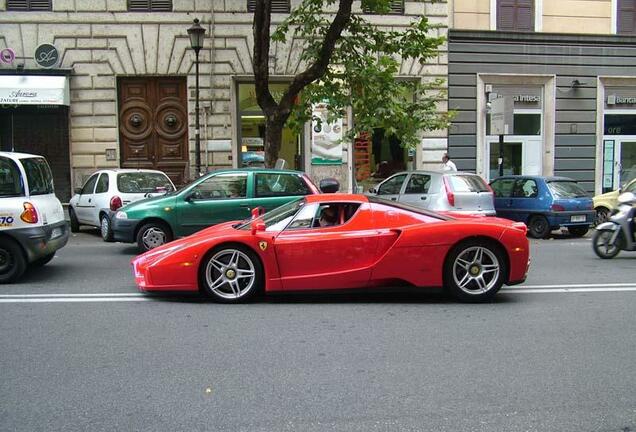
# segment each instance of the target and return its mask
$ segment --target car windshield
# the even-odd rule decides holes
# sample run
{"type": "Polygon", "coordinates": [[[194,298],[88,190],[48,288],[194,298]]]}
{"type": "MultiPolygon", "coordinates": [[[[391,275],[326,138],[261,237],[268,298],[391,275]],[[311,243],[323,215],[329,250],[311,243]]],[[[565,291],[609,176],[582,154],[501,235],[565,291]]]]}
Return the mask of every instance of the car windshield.
{"type": "Polygon", "coordinates": [[[42,195],[54,193],[53,178],[51,171],[48,164],[44,158],[40,157],[35,157],[33,158],[26,158],[20,160],[24,168],[26,174],[30,195],[42,195]]]}
{"type": "MultiPolygon", "coordinates": [[[[282,231],[305,203],[304,197],[295,200],[276,208],[273,210],[259,217],[265,223],[266,231],[282,231]]],[[[241,224],[235,227],[238,229],[250,229],[253,220],[246,220],[241,224]]]]}
{"type": "Polygon", "coordinates": [[[126,173],[119,173],[117,176],[117,184],[118,190],[122,193],[153,193],[170,192],[174,191],[174,187],[168,177],[162,173],[140,172],[128,172],[126,173]]]}
{"type": "Polygon", "coordinates": [[[589,194],[580,187],[576,182],[572,181],[551,181],[547,183],[549,188],[551,192],[555,198],[572,198],[589,197],[589,194]]]}
{"type": "Polygon", "coordinates": [[[18,167],[12,159],[0,157],[0,197],[9,197],[24,196],[24,188],[20,172],[18,167]]]}

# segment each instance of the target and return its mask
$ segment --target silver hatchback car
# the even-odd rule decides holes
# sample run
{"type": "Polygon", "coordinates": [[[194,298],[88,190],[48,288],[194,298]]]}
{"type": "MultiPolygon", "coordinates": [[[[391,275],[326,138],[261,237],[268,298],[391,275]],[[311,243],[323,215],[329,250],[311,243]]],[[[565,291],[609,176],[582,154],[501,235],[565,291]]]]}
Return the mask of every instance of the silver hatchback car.
{"type": "Polygon", "coordinates": [[[375,187],[370,189],[369,194],[386,199],[416,206],[435,211],[451,211],[459,213],[473,214],[489,216],[496,216],[494,205],[494,195],[492,189],[478,174],[458,172],[414,171],[396,173],[379,184],[375,187]]]}

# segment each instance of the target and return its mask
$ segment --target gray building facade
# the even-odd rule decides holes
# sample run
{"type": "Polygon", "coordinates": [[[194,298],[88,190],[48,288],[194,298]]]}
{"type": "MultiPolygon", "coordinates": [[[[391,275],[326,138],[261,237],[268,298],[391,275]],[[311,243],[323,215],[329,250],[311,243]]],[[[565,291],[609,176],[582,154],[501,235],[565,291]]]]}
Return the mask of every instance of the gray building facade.
{"type": "Polygon", "coordinates": [[[568,176],[577,180],[589,191],[596,193],[617,188],[626,181],[636,176],[636,38],[628,36],[576,35],[490,31],[451,30],[449,36],[449,109],[457,112],[449,132],[449,152],[460,170],[474,171],[491,180],[498,175],[499,151],[498,136],[490,134],[489,111],[493,97],[504,95],[514,99],[514,127],[505,138],[503,166],[505,174],[532,174],[568,176]]]}

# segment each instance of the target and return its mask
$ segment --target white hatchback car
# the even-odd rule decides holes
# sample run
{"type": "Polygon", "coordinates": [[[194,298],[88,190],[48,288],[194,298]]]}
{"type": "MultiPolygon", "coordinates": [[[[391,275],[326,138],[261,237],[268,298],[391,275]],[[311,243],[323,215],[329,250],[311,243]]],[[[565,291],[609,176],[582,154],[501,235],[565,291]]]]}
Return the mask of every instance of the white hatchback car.
{"type": "Polygon", "coordinates": [[[69,213],[71,224],[71,232],[78,232],[81,224],[100,228],[102,238],[106,241],[112,241],[113,234],[111,229],[110,214],[125,205],[138,200],[171,192],[175,190],[175,186],[167,175],[161,171],[137,169],[102,169],[91,175],[81,188],[77,188],[69,203],[69,213]]]}
{"type": "Polygon", "coordinates": [[[68,224],[65,219],[62,205],[54,193],[53,178],[49,165],[44,157],[30,154],[10,152],[0,152],[0,284],[15,282],[29,266],[43,266],[53,258],[57,250],[66,245],[69,237],[68,224]]]}

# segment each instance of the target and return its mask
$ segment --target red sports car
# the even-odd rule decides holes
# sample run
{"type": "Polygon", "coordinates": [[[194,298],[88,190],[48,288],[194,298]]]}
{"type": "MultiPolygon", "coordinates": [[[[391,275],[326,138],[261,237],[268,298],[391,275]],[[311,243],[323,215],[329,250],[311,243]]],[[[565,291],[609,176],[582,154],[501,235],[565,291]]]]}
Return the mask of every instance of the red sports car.
{"type": "Polygon", "coordinates": [[[191,236],[167,244],[134,258],[132,262],[136,283],[141,291],[202,291],[219,302],[242,302],[261,292],[365,288],[408,284],[420,287],[444,287],[460,300],[472,302],[490,300],[504,284],[517,284],[525,280],[529,266],[529,247],[525,224],[502,219],[486,217],[455,217],[362,195],[341,194],[307,195],[251,220],[230,222],[211,227],[191,236]]]}

